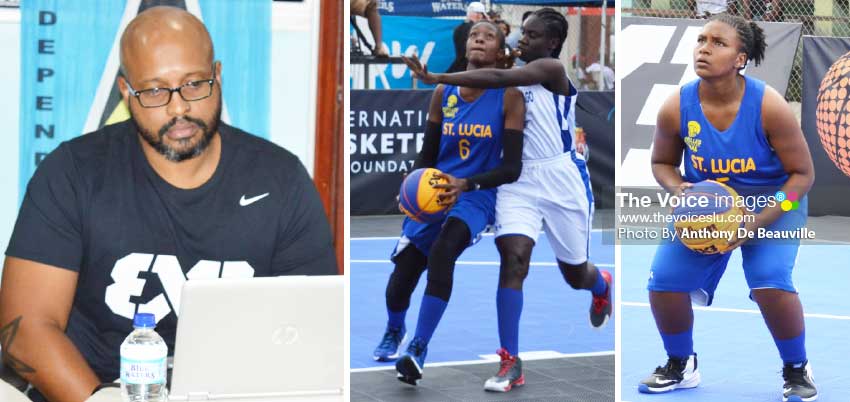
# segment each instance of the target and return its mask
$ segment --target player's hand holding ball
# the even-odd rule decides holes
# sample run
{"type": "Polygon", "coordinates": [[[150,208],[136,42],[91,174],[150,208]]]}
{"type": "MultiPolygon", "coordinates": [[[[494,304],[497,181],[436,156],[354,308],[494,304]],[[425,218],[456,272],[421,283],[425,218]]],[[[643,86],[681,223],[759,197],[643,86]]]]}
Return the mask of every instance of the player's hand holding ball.
{"type": "Polygon", "coordinates": [[[452,206],[457,200],[461,192],[465,191],[468,185],[467,180],[462,178],[456,178],[449,174],[445,173],[441,173],[436,175],[445,181],[435,185],[434,188],[443,190],[441,194],[438,197],[438,204],[448,207],[452,206]]]}
{"type": "Polygon", "coordinates": [[[415,221],[423,223],[439,222],[447,215],[450,204],[445,203],[438,198],[445,192],[438,186],[446,182],[441,171],[434,168],[421,168],[413,171],[403,179],[399,193],[399,210],[415,221]]]}

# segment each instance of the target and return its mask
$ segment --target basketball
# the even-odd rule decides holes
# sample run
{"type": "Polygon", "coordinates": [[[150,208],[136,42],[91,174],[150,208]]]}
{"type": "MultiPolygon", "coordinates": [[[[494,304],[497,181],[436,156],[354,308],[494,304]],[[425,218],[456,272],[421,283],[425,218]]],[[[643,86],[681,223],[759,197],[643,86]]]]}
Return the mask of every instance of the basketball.
{"type": "Polygon", "coordinates": [[[737,205],[738,195],[736,191],[727,185],[711,180],[707,180],[695,184],[692,188],[686,189],[682,197],[682,201],[673,209],[674,221],[677,237],[687,248],[702,254],[714,254],[726,251],[729,247],[729,236],[741,226],[743,221],[741,217],[744,213],[743,209],[737,205]]]}
{"type": "Polygon", "coordinates": [[[433,185],[448,182],[446,180],[437,176],[442,171],[432,168],[423,168],[415,170],[408,175],[402,183],[399,194],[399,200],[400,206],[405,215],[418,222],[427,223],[432,223],[441,221],[446,215],[448,211],[448,207],[437,204],[438,196],[443,190],[433,188],[433,185]]]}
{"type": "Polygon", "coordinates": [[[850,177],[850,105],[848,93],[850,89],[850,53],[847,53],[834,62],[822,80],[818,92],[817,98],[816,121],[818,136],[825,152],[839,170],[850,177]]]}

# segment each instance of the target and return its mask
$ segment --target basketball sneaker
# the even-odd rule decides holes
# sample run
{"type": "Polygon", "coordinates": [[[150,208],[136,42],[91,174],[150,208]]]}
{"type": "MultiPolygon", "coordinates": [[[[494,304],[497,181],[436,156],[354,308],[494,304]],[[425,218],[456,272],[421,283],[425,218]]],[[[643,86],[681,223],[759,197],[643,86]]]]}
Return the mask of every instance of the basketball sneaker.
{"type": "Polygon", "coordinates": [[[783,402],[802,402],[815,401],[818,397],[818,393],[813,380],[811,367],[808,361],[801,364],[785,364],[783,368],[784,387],[783,388],[783,402]]]}
{"type": "Polygon", "coordinates": [[[699,385],[700,381],[700,374],[698,370],[696,353],[685,359],[669,358],[667,364],[663,367],[657,367],[654,373],[641,382],[638,389],[642,393],[662,393],[671,391],[681,388],[693,388],[699,385]]]}
{"type": "Polygon", "coordinates": [[[522,360],[517,356],[511,356],[506,349],[502,348],[496,352],[501,357],[500,368],[497,374],[486,381],[483,388],[488,391],[503,392],[508,392],[515,386],[519,386],[524,385],[524,375],[522,372],[522,360]]]}
{"type": "Polygon", "coordinates": [[[373,353],[374,360],[383,362],[392,361],[398,358],[400,346],[403,343],[406,332],[404,327],[396,328],[390,327],[388,326],[379,345],[376,348],[373,353]]]}
{"type": "Polygon", "coordinates": [[[427,344],[420,338],[414,337],[408,346],[405,355],[400,358],[396,363],[397,376],[398,380],[414,386],[418,385],[418,381],[422,378],[425,358],[427,354],[427,344]]]}
{"type": "Polygon", "coordinates": [[[604,296],[593,296],[589,317],[592,328],[597,329],[602,329],[608,321],[612,312],[611,295],[612,279],[611,275],[608,271],[600,270],[601,274],[607,285],[607,289],[604,296]]]}

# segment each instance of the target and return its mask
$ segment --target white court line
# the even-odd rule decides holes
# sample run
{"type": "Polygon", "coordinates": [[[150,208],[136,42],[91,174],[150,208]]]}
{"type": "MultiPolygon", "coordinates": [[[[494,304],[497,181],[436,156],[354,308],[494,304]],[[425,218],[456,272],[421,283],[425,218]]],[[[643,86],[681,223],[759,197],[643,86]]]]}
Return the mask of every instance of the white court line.
{"type": "MultiPolygon", "coordinates": [[[[721,307],[693,306],[694,310],[706,311],[727,312],[751,314],[761,315],[760,310],[748,309],[720,308],[721,307]]],[[[850,316],[824,314],[810,313],[804,313],[804,317],[809,318],[819,318],[837,320],[850,320],[850,316]]],[[[621,302],[621,305],[633,307],[650,307],[650,303],[638,302],[621,302]]]]}
{"type": "MultiPolygon", "coordinates": [[[[528,352],[528,357],[522,357],[526,352],[520,352],[520,356],[523,361],[544,360],[549,359],[606,356],[614,355],[615,351],[606,351],[566,354],[550,351],[545,351],[541,352],[528,352]]],[[[466,365],[483,364],[498,362],[498,360],[493,360],[487,359],[485,360],[479,360],[457,361],[430,363],[425,364],[425,368],[432,367],[440,367],[466,365]]],[[[388,370],[395,370],[395,365],[387,365],[385,366],[350,369],[350,373],[383,371],[388,370]]],[[[490,355],[482,355],[486,357],[490,355]]]]}
{"type": "MultiPolygon", "coordinates": [[[[456,265],[497,266],[501,263],[497,261],[457,261],[456,265]]],[[[350,260],[350,263],[385,263],[389,264],[393,263],[389,260],[372,260],[367,259],[363,260],[350,260]]],[[[529,266],[557,266],[557,263],[547,262],[531,262],[529,266]]],[[[598,267],[609,268],[613,268],[615,264],[598,264],[592,264],[598,267]]]]}
{"type": "MultiPolygon", "coordinates": [[[[350,240],[353,241],[360,241],[381,240],[395,240],[399,239],[399,236],[390,236],[388,237],[351,237],[350,240]]],[[[596,233],[603,232],[612,232],[615,230],[613,229],[593,229],[590,231],[596,233]]],[[[487,237],[491,237],[495,235],[494,233],[485,233],[480,236],[487,237]]],[[[542,230],[540,233],[544,233],[542,230]]]]}

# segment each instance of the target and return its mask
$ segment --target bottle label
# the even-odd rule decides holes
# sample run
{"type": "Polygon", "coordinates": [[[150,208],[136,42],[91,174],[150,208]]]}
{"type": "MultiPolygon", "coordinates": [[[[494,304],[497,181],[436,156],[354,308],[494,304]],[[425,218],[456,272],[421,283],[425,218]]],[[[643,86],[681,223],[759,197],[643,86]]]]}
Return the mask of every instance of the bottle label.
{"type": "Polygon", "coordinates": [[[123,383],[128,384],[144,385],[149,384],[166,384],[167,360],[167,349],[164,344],[156,345],[128,345],[124,344],[121,349],[120,368],[120,378],[123,383]]]}
{"type": "Polygon", "coordinates": [[[164,384],[166,381],[166,358],[151,360],[140,360],[121,358],[121,381],[127,384],[164,384]]]}

